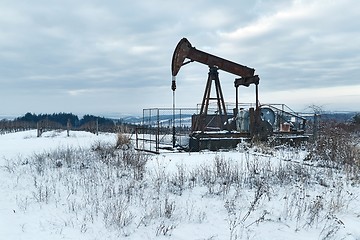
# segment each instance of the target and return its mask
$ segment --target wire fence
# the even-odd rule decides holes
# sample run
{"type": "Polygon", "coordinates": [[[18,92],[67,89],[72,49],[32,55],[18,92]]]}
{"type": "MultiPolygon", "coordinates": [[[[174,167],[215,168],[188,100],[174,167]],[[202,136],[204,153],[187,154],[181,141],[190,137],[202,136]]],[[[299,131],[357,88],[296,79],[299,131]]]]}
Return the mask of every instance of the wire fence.
{"type": "MultiPolygon", "coordinates": [[[[194,129],[196,118],[200,111],[201,105],[198,105],[197,108],[157,108],[143,109],[143,118],[141,124],[137,126],[135,133],[136,133],[136,149],[150,152],[159,153],[159,149],[167,149],[172,150],[176,147],[186,149],[189,143],[189,136],[194,129]]],[[[260,106],[265,110],[261,112],[262,119],[272,125],[272,132],[284,132],[286,127],[291,127],[283,123],[290,122],[292,128],[300,132],[306,130],[305,125],[307,119],[289,108],[284,104],[265,104],[260,106]],[[271,110],[267,115],[266,112],[267,108],[271,110]]],[[[234,118],[234,114],[237,114],[237,110],[253,108],[256,106],[251,103],[239,103],[235,112],[236,105],[232,103],[226,103],[227,118],[234,118]]],[[[207,115],[211,117],[218,116],[218,109],[216,105],[209,104],[207,111],[207,115]]]]}
{"type": "Polygon", "coordinates": [[[136,128],[136,148],[140,150],[158,153],[160,149],[172,148],[176,146],[186,148],[188,141],[188,137],[191,130],[193,115],[198,113],[199,109],[195,108],[152,108],[143,110],[143,120],[141,125],[136,128]]]}

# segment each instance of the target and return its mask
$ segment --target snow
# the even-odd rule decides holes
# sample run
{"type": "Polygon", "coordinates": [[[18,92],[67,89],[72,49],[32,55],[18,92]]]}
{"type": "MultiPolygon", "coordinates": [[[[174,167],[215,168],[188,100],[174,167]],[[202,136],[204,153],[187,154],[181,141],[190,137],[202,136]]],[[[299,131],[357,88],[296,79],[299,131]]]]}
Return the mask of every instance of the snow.
{"type": "Polygon", "coordinates": [[[97,135],[86,132],[70,132],[69,138],[65,131],[50,131],[37,138],[35,130],[0,135],[0,239],[24,239],[28,240],[51,239],[175,239],[299,239],[360,239],[360,205],[358,197],[360,192],[359,184],[343,171],[321,168],[304,161],[306,151],[299,149],[282,148],[275,150],[258,147],[248,148],[240,146],[232,151],[223,152],[175,153],[148,154],[143,176],[137,175],[132,169],[119,171],[116,167],[97,162],[98,156],[92,150],[95,145],[115,144],[117,134],[101,133],[97,135]],[[75,159],[66,159],[68,153],[75,159]],[[44,161],[47,165],[41,165],[39,161],[44,161]],[[56,167],[59,161],[62,167],[56,167]]]}

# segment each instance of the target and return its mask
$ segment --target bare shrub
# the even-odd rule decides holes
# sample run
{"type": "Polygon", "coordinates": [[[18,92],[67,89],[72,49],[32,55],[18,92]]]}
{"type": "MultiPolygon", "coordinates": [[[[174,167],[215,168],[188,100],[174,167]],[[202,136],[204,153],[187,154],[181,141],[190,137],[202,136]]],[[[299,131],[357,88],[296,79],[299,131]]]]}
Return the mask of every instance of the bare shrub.
{"type": "Polygon", "coordinates": [[[35,154],[34,157],[34,161],[36,168],[36,170],[39,175],[43,175],[44,171],[45,167],[46,169],[45,163],[46,165],[46,156],[43,155],[45,154],[35,154]]]}
{"type": "Polygon", "coordinates": [[[172,217],[175,210],[175,201],[170,201],[166,196],[164,204],[164,216],[169,219],[172,217]]]}
{"type": "Polygon", "coordinates": [[[250,205],[249,209],[243,217],[241,222],[245,222],[246,220],[255,209],[255,208],[259,203],[262,197],[269,194],[269,186],[263,181],[259,181],[256,185],[256,190],[254,194],[254,198],[250,205]]]}
{"type": "Polygon", "coordinates": [[[175,230],[175,226],[174,225],[170,225],[160,224],[157,228],[156,232],[156,236],[161,236],[159,235],[167,236],[171,236],[171,233],[174,228],[175,230]]]}
{"type": "Polygon", "coordinates": [[[336,235],[340,229],[345,227],[343,222],[335,215],[331,214],[330,214],[325,218],[327,218],[326,223],[322,230],[320,234],[319,239],[323,240],[334,239],[338,239],[336,235]]]}
{"type": "Polygon", "coordinates": [[[33,192],[33,196],[36,200],[38,202],[43,202],[48,203],[50,196],[50,191],[49,186],[41,183],[37,186],[35,191],[33,192]]]}
{"type": "Polygon", "coordinates": [[[320,162],[325,166],[329,167],[340,168],[345,165],[358,165],[360,157],[359,153],[356,149],[356,144],[353,143],[356,141],[351,133],[346,130],[346,126],[335,122],[323,122],[320,128],[318,138],[315,142],[313,149],[311,153],[311,158],[320,162]]]}
{"type": "Polygon", "coordinates": [[[256,208],[259,204],[264,195],[268,195],[268,187],[265,182],[258,182],[255,190],[253,199],[250,203],[250,205],[244,215],[241,214],[241,208],[237,204],[238,198],[234,198],[225,201],[224,207],[225,207],[227,213],[227,217],[228,227],[230,234],[230,240],[241,239],[242,231],[240,234],[238,230],[245,230],[254,224],[258,224],[265,220],[265,216],[270,213],[266,210],[262,211],[262,212],[258,218],[254,218],[256,220],[249,223],[246,223],[251,215],[256,211],[256,208]]]}
{"type": "Polygon", "coordinates": [[[115,150],[116,150],[114,146],[112,144],[105,142],[97,141],[91,146],[91,150],[98,154],[100,157],[105,163],[112,160],[116,155],[115,150]]]}
{"type": "Polygon", "coordinates": [[[9,159],[5,159],[5,165],[3,166],[9,174],[10,173],[14,173],[16,169],[18,166],[18,162],[14,160],[9,159]]]}
{"type": "Polygon", "coordinates": [[[177,195],[181,196],[186,187],[186,184],[188,180],[187,173],[185,166],[182,163],[181,165],[177,165],[177,171],[169,177],[169,185],[168,187],[171,192],[177,195]]]}
{"type": "Polygon", "coordinates": [[[128,135],[124,133],[119,132],[117,135],[117,138],[115,146],[116,149],[129,149],[131,145],[131,137],[128,135]]]}
{"type": "Polygon", "coordinates": [[[225,209],[226,209],[227,215],[228,226],[230,234],[230,240],[235,240],[239,237],[237,232],[238,228],[238,226],[242,223],[240,219],[241,218],[234,199],[230,199],[232,200],[227,200],[224,205],[225,209]]]}
{"type": "Polygon", "coordinates": [[[145,170],[145,166],[148,160],[148,156],[132,150],[127,150],[125,151],[121,151],[117,157],[118,162],[122,160],[123,166],[127,169],[132,170],[134,178],[137,180],[139,180],[143,179],[145,170]]]}
{"type": "Polygon", "coordinates": [[[99,155],[100,159],[105,163],[109,165],[114,166],[128,170],[131,170],[136,180],[141,180],[143,177],[146,163],[148,159],[148,156],[144,154],[138,152],[133,149],[129,148],[125,148],[123,147],[126,141],[122,143],[123,139],[122,134],[118,134],[118,140],[115,146],[110,143],[104,142],[96,142],[91,148],[95,153],[99,155]]]}
{"type": "Polygon", "coordinates": [[[210,194],[214,194],[215,190],[214,190],[217,179],[216,176],[211,168],[210,169],[208,165],[202,165],[198,171],[199,172],[199,176],[200,184],[207,187],[209,195],[210,194]]]}
{"type": "Polygon", "coordinates": [[[218,189],[217,193],[221,193],[225,195],[229,193],[230,190],[233,185],[237,186],[242,183],[241,182],[241,174],[239,170],[239,166],[238,166],[230,159],[226,160],[224,156],[216,156],[214,160],[214,166],[213,164],[214,170],[212,171],[215,175],[216,180],[217,178],[218,189]]]}
{"type": "Polygon", "coordinates": [[[274,150],[273,148],[269,146],[269,144],[265,142],[262,142],[256,145],[255,146],[254,151],[265,155],[273,156],[274,154],[274,150]]]}
{"type": "Polygon", "coordinates": [[[272,172],[274,181],[275,180],[274,184],[282,186],[290,184],[293,182],[293,173],[292,164],[288,162],[285,162],[281,161],[276,169],[275,167],[273,171],[272,172]]]}
{"type": "Polygon", "coordinates": [[[129,205],[125,199],[119,199],[121,200],[117,200],[108,203],[104,210],[104,214],[103,215],[105,224],[109,227],[114,226],[115,226],[120,229],[121,229],[130,225],[134,218],[134,216],[129,209],[129,205]]]}
{"type": "Polygon", "coordinates": [[[323,196],[319,195],[317,195],[311,202],[311,203],[309,207],[309,212],[307,221],[307,225],[312,226],[315,222],[317,223],[320,219],[321,212],[323,211],[324,207],[324,201],[323,196]]]}

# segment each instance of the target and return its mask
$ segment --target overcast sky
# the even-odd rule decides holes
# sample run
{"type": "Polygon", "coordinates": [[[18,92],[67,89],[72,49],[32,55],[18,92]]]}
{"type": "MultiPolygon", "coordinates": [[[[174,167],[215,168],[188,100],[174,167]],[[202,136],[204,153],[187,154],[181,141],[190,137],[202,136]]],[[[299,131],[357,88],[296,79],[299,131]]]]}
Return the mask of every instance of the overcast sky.
{"type": "MultiPolygon", "coordinates": [[[[18,0],[0,0],[0,115],[21,115],[27,112],[38,113],[71,112],[77,114],[87,113],[96,115],[141,114],[143,108],[172,107],[171,74],[171,60],[174,49],[181,38],[186,37],[196,48],[255,69],[261,80],[259,87],[261,103],[283,103],[297,111],[305,111],[308,106],[314,104],[326,110],[360,110],[360,27],[359,23],[360,1],[356,0],[269,0],[209,1],[203,0],[181,1],[155,0],[148,1],[124,0],[93,1],[47,0],[24,1],[18,0]]],[[[177,78],[176,107],[194,107],[201,102],[209,68],[199,63],[194,62],[181,68],[177,78]]],[[[235,102],[235,90],[233,83],[236,76],[219,70],[221,84],[226,102],[235,102]]],[[[254,86],[240,88],[240,102],[255,102],[254,86]]]]}

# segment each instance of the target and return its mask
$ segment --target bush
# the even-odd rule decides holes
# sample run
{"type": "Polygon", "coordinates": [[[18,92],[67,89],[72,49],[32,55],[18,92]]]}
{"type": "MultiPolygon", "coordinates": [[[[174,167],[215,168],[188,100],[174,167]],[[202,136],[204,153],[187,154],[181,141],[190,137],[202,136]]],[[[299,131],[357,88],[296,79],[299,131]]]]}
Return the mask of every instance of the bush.
{"type": "Polygon", "coordinates": [[[357,113],[353,118],[353,123],[359,125],[360,125],[360,113],[357,113]]]}
{"type": "Polygon", "coordinates": [[[359,141],[357,136],[353,134],[348,125],[341,124],[334,122],[323,122],[320,126],[318,137],[313,145],[309,156],[310,159],[315,160],[321,162],[324,166],[329,167],[342,168],[346,166],[353,166],[360,167],[360,157],[359,148],[356,143],[359,141]]]}
{"type": "Polygon", "coordinates": [[[117,139],[115,147],[117,149],[129,149],[131,145],[131,137],[123,133],[118,133],[117,135],[117,139]]]}

